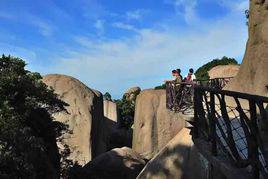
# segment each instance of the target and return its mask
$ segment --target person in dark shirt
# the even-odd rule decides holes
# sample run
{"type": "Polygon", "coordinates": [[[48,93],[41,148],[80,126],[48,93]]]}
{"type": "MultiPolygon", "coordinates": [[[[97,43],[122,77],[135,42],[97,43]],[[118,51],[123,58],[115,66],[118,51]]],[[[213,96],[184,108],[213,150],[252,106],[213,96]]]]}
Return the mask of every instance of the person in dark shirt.
{"type": "Polygon", "coordinates": [[[167,85],[167,107],[170,109],[175,111],[176,110],[179,108],[179,104],[180,98],[179,99],[181,88],[182,76],[180,74],[180,69],[177,69],[172,71],[172,76],[176,79],[171,80],[167,80],[165,81],[167,85]]]}
{"type": "Polygon", "coordinates": [[[172,80],[165,80],[165,82],[172,82],[177,85],[182,82],[182,76],[180,75],[180,71],[176,70],[172,70],[172,76],[175,78],[172,80]]]}
{"type": "Polygon", "coordinates": [[[177,71],[181,79],[182,82],[183,80],[183,78],[181,74],[181,69],[177,69],[177,71]]]}

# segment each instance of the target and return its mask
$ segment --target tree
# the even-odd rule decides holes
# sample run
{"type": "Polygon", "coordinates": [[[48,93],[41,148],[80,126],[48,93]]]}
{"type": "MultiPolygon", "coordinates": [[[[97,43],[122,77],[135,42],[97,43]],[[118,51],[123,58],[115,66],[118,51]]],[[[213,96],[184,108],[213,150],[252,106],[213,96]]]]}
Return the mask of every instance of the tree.
{"type": "Polygon", "coordinates": [[[56,144],[56,138],[66,131],[67,126],[59,122],[53,120],[52,114],[59,112],[64,111],[67,104],[58,99],[57,95],[41,81],[42,78],[40,74],[25,70],[26,63],[21,59],[3,55],[0,59],[0,178],[4,177],[9,178],[59,178],[60,172],[60,159],[59,151],[56,144]]]}
{"type": "Polygon", "coordinates": [[[127,100],[125,96],[122,96],[124,97],[120,100],[116,100],[114,101],[117,105],[118,110],[119,114],[119,116],[122,120],[123,123],[121,127],[123,127],[127,129],[131,128],[134,122],[135,106],[135,104],[136,98],[131,100],[127,100]]]}
{"type": "Polygon", "coordinates": [[[112,97],[111,97],[110,93],[106,92],[103,96],[103,99],[108,101],[112,101],[112,97]]]}
{"type": "Polygon", "coordinates": [[[155,90],[166,89],[166,84],[162,84],[161,86],[157,86],[154,88],[155,90]]]}
{"type": "Polygon", "coordinates": [[[212,69],[214,67],[220,65],[239,64],[238,63],[234,58],[229,58],[224,56],[224,57],[221,58],[223,59],[215,59],[207,63],[198,69],[195,74],[198,80],[208,80],[209,78],[208,71],[212,69]]]}

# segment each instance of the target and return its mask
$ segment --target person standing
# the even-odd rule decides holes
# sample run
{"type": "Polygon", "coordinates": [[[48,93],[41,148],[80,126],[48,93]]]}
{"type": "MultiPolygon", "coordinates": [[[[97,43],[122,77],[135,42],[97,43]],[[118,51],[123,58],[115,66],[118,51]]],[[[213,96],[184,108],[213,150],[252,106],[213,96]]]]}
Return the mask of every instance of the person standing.
{"type": "Polygon", "coordinates": [[[172,110],[177,110],[178,106],[178,97],[180,90],[182,79],[181,75],[180,74],[180,70],[178,69],[176,70],[172,70],[172,76],[176,79],[170,80],[165,80],[167,88],[166,91],[167,89],[167,107],[172,110]]]}
{"type": "Polygon", "coordinates": [[[181,82],[183,81],[183,78],[181,74],[181,69],[177,69],[176,71],[177,71],[180,78],[181,82]]]}
{"type": "Polygon", "coordinates": [[[196,80],[196,76],[194,75],[194,71],[191,67],[191,69],[189,69],[189,72],[186,78],[184,79],[188,82],[191,82],[196,80]]]}

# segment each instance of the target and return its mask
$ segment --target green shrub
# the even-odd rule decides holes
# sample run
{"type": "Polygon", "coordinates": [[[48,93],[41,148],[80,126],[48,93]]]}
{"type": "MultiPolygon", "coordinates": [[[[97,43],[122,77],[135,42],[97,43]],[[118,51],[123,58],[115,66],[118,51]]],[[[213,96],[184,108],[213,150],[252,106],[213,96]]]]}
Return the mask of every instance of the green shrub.
{"type": "Polygon", "coordinates": [[[103,99],[108,101],[112,101],[112,97],[110,93],[106,92],[103,96],[103,99]]]}
{"type": "Polygon", "coordinates": [[[131,128],[134,122],[135,107],[135,103],[136,99],[131,100],[127,100],[125,96],[122,99],[113,101],[117,104],[117,106],[119,114],[119,118],[120,118],[122,122],[121,127],[128,129],[131,128]]]}
{"type": "Polygon", "coordinates": [[[239,64],[238,63],[234,58],[229,58],[224,56],[224,57],[221,58],[223,59],[215,59],[208,63],[207,63],[198,69],[195,73],[197,79],[200,80],[208,80],[209,78],[208,71],[212,69],[214,67],[220,65],[239,64]]]}
{"type": "Polygon", "coordinates": [[[166,89],[166,84],[162,84],[161,86],[158,86],[154,88],[155,90],[166,89]]]}

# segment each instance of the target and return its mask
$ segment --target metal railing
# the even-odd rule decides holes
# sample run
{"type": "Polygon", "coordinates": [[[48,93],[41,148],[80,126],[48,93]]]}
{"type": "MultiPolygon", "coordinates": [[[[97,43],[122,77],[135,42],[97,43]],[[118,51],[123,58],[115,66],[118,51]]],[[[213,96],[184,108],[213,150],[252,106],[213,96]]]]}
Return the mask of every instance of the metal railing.
{"type": "Polygon", "coordinates": [[[201,139],[209,143],[212,155],[216,156],[220,153],[225,154],[232,163],[238,168],[246,168],[253,178],[257,179],[261,176],[264,178],[268,178],[268,159],[263,140],[263,132],[261,128],[264,122],[268,125],[267,111],[265,108],[268,103],[268,98],[259,96],[229,91],[221,90],[213,88],[199,86],[195,86],[194,95],[194,121],[190,123],[193,125],[192,131],[193,139],[201,139]]]}
{"type": "Polygon", "coordinates": [[[213,88],[219,89],[223,89],[230,81],[230,80],[234,78],[232,77],[225,77],[223,78],[216,78],[209,80],[209,84],[210,82],[209,86],[213,88]]]}
{"type": "Polygon", "coordinates": [[[188,113],[193,111],[193,101],[194,89],[196,86],[200,86],[209,87],[216,89],[223,89],[233,77],[227,77],[225,78],[216,78],[208,80],[197,80],[190,82],[185,82],[177,83],[177,84],[173,82],[166,82],[166,105],[167,109],[177,112],[188,113]]]}
{"type": "Polygon", "coordinates": [[[196,83],[190,83],[182,82],[178,84],[176,84],[172,82],[167,82],[166,85],[166,101],[167,109],[171,110],[175,112],[179,112],[186,108],[191,108],[189,107],[193,106],[193,91],[195,84],[196,83]]]}

